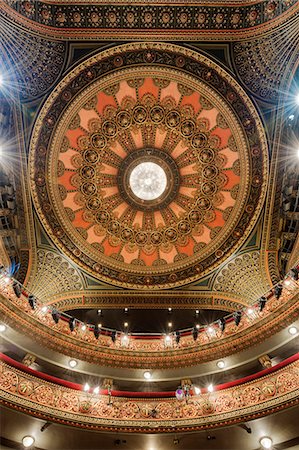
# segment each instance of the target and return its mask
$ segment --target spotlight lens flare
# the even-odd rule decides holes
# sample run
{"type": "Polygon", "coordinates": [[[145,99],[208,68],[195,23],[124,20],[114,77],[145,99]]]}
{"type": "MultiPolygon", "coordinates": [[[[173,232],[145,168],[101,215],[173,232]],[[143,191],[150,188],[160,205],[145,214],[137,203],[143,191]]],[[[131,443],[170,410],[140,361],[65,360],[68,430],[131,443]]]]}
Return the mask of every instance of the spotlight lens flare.
{"type": "Polygon", "coordinates": [[[85,383],[84,387],[83,388],[84,391],[87,392],[90,390],[90,387],[88,383],[85,383]]]}
{"type": "Polygon", "coordinates": [[[212,384],[210,384],[207,389],[209,390],[207,391],[211,393],[212,391],[213,393],[214,388],[212,384]]]}
{"type": "Polygon", "coordinates": [[[200,395],[201,393],[201,389],[199,387],[195,386],[194,390],[196,395],[200,395]]]}
{"type": "Polygon", "coordinates": [[[293,335],[297,334],[298,330],[295,326],[291,326],[288,330],[289,334],[293,335]]]}
{"type": "Polygon", "coordinates": [[[146,371],[145,371],[143,375],[146,380],[150,380],[152,376],[151,373],[152,372],[146,371]]]}

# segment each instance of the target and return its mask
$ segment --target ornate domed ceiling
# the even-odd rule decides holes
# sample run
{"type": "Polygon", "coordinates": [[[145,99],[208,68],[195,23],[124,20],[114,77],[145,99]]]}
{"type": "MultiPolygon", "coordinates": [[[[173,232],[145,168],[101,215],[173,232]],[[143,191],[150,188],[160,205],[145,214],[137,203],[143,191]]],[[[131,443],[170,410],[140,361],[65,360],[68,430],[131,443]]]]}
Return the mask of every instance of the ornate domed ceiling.
{"type": "Polygon", "coordinates": [[[43,107],[34,130],[31,146],[31,174],[33,195],[40,219],[58,247],[78,264],[97,278],[127,287],[157,288],[181,285],[194,280],[203,275],[240,246],[252,228],[262,206],[266,184],[266,149],[264,137],[258,117],[250,101],[227,73],[206,57],[182,48],[165,44],[136,44],[122,46],[91,58],[74,69],[60,84],[43,107]]]}

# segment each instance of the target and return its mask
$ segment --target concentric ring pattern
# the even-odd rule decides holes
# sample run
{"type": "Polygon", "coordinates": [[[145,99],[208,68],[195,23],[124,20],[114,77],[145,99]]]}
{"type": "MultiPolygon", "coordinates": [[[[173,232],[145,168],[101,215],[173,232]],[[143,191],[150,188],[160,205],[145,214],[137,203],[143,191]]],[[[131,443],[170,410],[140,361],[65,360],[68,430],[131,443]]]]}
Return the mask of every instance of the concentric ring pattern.
{"type": "Polygon", "coordinates": [[[33,196],[41,221],[59,248],[83,268],[98,278],[119,285],[136,288],[160,288],[181,285],[195,280],[211,269],[241,245],[253,226],[262,205],[266,184],[267,154],[263,132],[257,115],[249,100],[227,73],[203,56],[176,46],[143,43],[118,47],[100,54],[80,65],[64,79],[42,109],[35,127],[31,144],[31,175],[33,196]],[[167,186],[160,198],[148,201],[137,200],[132,193],[128,181],[132,169],[143,162],[153,162],[163,169],[167,177],[167,186]]]}

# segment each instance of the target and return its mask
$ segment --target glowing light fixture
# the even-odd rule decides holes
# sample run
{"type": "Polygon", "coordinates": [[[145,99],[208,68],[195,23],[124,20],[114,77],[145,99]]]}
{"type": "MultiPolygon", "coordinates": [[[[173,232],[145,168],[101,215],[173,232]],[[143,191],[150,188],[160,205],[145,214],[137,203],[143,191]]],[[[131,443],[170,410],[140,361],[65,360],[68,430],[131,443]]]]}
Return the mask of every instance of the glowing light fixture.
{"type": "Polygon", "coordinates": [[[296,104],[299,105],[299,92],[298,92],[295,97],[296,104]]]}
{"type": "Polygon", "coordinates": [[[209,390],[207,391],[211,393],[212,391],[213,393],[214,388],[212,384],[210,384],[207,389],[209,390]]]}
{"type": "Polygon", "coordinates": [[[298,330],[295,326],[291,326],[288,330],[289,334],[293,335],[297,334],[298,330]]]}
{"type": "Polygon", "coordinates": [[[168,322],[168,327],[171,328],[172,326],[172,322],[168,322]]]}
{"type": "Polygon", "coordinates": [[[46,313],[48,309],[47,306],[43,306],[41,309],[42,312],[45,313],[46,313]]]}
{"type": "Polygon", "coordinates": [[[124,327],[128,327],[128,322],[124,322],[124,327]]]}
{"type": "Polygon", "coordinates": [[[78,363],[77,362],[75,359],[71,359],[70,361],[69,359],[69,366],[72,368],[76,367],[78,363]]]}
{"type": "Polygon", "coordinates": [[[132,171],[129,178],[129,184],[132,191],[137,197],[143,200],[148,201],[154,200],[158,198],[162,195],[165,190],[167,186],[167,177],[165,172],[162,167],[155,163],[151,162],[142,162],[135,167],[132,171]]]}
{"type": "Polygon", "coordinates": [[[200,395],[201,393],[201,389],[199,387],[195,386],[194,389],[196,395],[200,395]]]}
{"type": "Polygon", "coordinates": [[[1,324],[0,325],[0,332],[5,332],[7,327],[5,326],[7,325],[1,324]]]}
{"type": "Polygon", "coordinates": [[[86,331],[87,328],[85,324],[83,324],[81,328],[82,331],[86,331]]]}
{"type": "Polygon", "coordinates": [[[93,393],[97,395],[98,393],[99,395],[100,389],[98,385],[97,388],[96,386],[93,390],[93,393]]]}
{"type": "Polygon", "coordinates": [[[143,375],[146,380],[150,380],[152,377],[152,375],[150,371],[145,371],[143,375]]]}
{"type": "Polygon", "coordinates": [[[218,368],[223,369],[225,366],[225,362],[222,360],[218,360],[216,364],[218,368]]]}
{"type": "Polygon", "coordinates": [[[260,442],[261,446],[266,449],[270,449],[272,446],[272,442],[273,442],[271,438],[266,436],[265,436],[261,438],[259,442],[260,442]]]}
{"type": "Polygon", "coordinates": [[[35,440],[32,436],[26,435],[28,436],[24,436],[22,440],[23,445],[25,448],[29,448],[30,447],[34,444],[35,440]]]}
{"type": "Polygon", "coordinates": [[[171,339],[170,335],[166,335],[165,338],[165,344],[168,345],[171,343],[171,339]]]}
{"type": "Polygon", "coordinates": [[[90,385],[87,383],[86,382],[83,388],[84,391],[87,392],[90,390],[90,385]]]}

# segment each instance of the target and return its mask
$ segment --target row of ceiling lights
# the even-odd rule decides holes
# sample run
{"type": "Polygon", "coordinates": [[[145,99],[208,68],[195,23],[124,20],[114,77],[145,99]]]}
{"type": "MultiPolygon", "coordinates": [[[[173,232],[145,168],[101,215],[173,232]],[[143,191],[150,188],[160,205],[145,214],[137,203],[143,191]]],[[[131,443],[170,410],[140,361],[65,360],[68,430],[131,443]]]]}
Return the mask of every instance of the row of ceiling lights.
{"type": "MultiPolygon", "coordinates": [[[[273,440],[268,436],[263,436],[259,441],[260,445],[265,449],[270,449],[272,448],[273,440]]],[[[35,442],[35,438],[34,437],[30,435],[27,435],[23,437],[22,441],[23,445],[25,448],[29,448],[33,446],[35,442]]]]}
{"type": "MultiPolygon", "coordinates": [[[[85,324],[77,319],[59,311],[54,308],[52,309],[46,306],[42,306],[40,309],[45,315],[50,309],[53,320],[57,324],[61,317],[68,322],[71,332],[73,332],[77,326],[80,326],[82,331],[92,330],[97,340],[101,333],[101,329],[110,335],[113,342],[115,342],[117,337],[117,331],[102,327],[101,323],[94,325],[85,324]]],[[[222,332],[224,332],[227,320],[234,320],[236,326],[238,326],[244,313],[254,316],[256,308],[261,312],[265,307],[268,299],[267,295],[264,295],[258,299],[257,304],[253,305],[245,310],[240,310],[224,318],[219,319],[214,325],[218,326],[222,332]]],[[[6,275],[2,278],[7,285],[11,283],[16,296],[20,298],[23,293],[28,297],[28,303],[33,311],[37,308],[38,299],[32,294],[27,292],[25,288],[17,281],[6,275]]],[[[299,265],[291,269],[286,276],[283,282],[276,285],[269,291],[270,295],[274,295],[278,299],[280,298],[284,286],[287,287],[291,284],[291,280],[298,281],[299,273],[299,265]]],[[[212,325],[206,326],[197,324],[191,331],[194,341],[196,341],[201,327],[210,334],[216,332],[212,325]]],[[[172,334],[168,333],[165,337],[165,345],[167,346],[171,344],[172,340],[172,336],[174,336],[177,344],[179,344],[181,336],[181,331],[177,331],[172,334]]],[[[129,342],[129,338],[127,330],[124,335],[121,335],[121,343],[123,346],[127,346],[129,342]]],[[[127,321],[123,323],[126,330],[129,325],[127,321]]],[[[172,322],[169,322],[167,327],[172,328],[172,322]]],[[[172,312],[172,308],[168,308],[168,312],[172,312]]],[[[128,308],[125,308],[125,312],[128,313],[128,308]]],[[[199,314],[199,310],[196,310],[196,314],[199,314]]]]}

